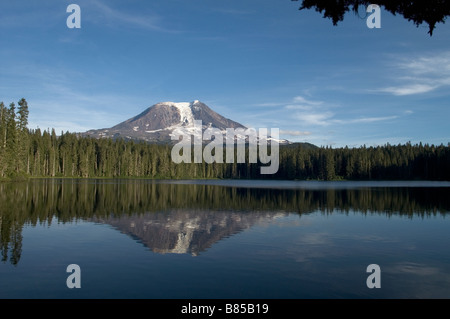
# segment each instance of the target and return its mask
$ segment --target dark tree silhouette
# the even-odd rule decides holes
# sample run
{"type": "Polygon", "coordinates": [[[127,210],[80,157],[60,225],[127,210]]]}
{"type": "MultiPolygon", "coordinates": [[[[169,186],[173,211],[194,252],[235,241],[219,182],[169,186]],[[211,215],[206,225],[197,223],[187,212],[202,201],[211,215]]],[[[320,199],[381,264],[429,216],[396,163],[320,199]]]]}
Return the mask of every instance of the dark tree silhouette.
{"type": "MultiPolygon", "coordinates": [[[[300,10],[313,8],[318,12],[323,13],[323,17],[331,19],[335,26],[339,21],[343,21],[345,13],[351,11],[357,13],[360,7],[366,7],[371,4],[376,4],[382,7],[386,10],[394,15],[401,15],[406,19],[413,22],[417,27],[424,23],[428,24],[429,28],[428,34],[432,35],[437,23],[445,23],[446,17],[450,15],[450,1],[446,0],[418,0],[414,1],[400,0],[372,0],[368,1],[364,0],[303,0],[300,10]]],[[[290,0],[294,2],[299,0],[290,0]]]]}

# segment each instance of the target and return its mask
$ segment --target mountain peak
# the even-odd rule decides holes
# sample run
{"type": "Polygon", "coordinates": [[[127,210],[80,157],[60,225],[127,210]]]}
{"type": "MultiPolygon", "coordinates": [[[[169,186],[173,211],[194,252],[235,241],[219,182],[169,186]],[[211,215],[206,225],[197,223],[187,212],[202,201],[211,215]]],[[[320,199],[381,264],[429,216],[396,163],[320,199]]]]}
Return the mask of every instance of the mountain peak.
{"type": "Polygon", "coordinates": [[[110,128],[106,128],[97,130],[89,130],[81,135],[99,138],[118,138],[142,140],[153,142],[168,142],[171,140],[170,136],[175,129],[182,127],[194,127],[194,120],[201,120],[205,127],[212,127],[224,130],[227,128],[247,128],[239,123],[226,118],[212,110],[205,104],[198,100],[190,102],[174,102],[170,101],[162,102],[153,105],[138,115],[116,125],[110,128]]]}

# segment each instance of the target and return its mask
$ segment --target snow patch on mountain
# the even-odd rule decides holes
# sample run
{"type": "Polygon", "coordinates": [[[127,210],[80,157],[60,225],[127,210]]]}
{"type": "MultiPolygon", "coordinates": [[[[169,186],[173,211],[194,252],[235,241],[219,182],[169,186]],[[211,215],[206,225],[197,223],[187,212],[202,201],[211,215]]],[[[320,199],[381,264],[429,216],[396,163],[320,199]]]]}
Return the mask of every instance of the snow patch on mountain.
{"type": "Polygon", "coordinates": [[[191,103],[189,102],[176,102],[178,103],[171,102],[167,102],[161,103],[167,105],[176,107],[178,109],[180,116],[180,121],[179,125],[183,126],[187,126],[189,127],[194,126],[194,116],[192,112],[192,105],[199,101],[195,101],[191,103]]]}
{"type": "Polygon", "coordinates": [[[191,108],[199,109],[198,103],[201,101],[196,100],[192,102],[163,102],[158,104],[169,106],[172,106],[177,108],[180,115],[180,122],[176,124],[170,126],[163,129],[151,130],[146,130],[145,133],[155,133],[161,131],[167,130],[173,132],[168,136],[172,136],[175,133],[179,133],[177,130],[181,128],[184,129],[188,129],[189,132],[194,133],[194,123],[195,119],[191,108]]]}

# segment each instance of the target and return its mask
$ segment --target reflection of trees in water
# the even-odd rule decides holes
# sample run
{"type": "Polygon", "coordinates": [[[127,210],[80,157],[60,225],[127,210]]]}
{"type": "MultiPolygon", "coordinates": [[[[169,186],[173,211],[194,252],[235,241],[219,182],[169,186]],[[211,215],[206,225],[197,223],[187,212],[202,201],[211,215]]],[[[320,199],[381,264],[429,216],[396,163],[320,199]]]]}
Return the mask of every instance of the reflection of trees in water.
{"type": "Polygon", "coordinates": [[[377,188],[324,190],[290,189],[268,189],[229,187],[210,185],[168,184],[142,180],[47,180],[43,179],[22,183],[0,183],[0,223],[2,260],[17,264],[20,258],[22,237],[21,232],[23,225],[51,224],[55,216],[59,222],[68,222],[79,219],[110,218],[119,216],[163,212],[179,209],[213,211],[232,211],[236,214],[245,214],[256,211],[272,212],[276,211],[293,212],[301,214],[319,211],[325,213],[357,211],[363,213],[372,213],[390,215],[394,214],[420,217],[429,215],[444,214],[450,210],[449,188],[377,188]]]}
{"type": "Polygon", "coordinates": [[[22,226],[16,220],[12,220],[7,218],[2,218],[0,215],[0,224],[1,238],[0,238],[2,261],[4,262],[8,260],[8,258],[13,265],[17,265],[20,259],[22,248],[22,226]]]}

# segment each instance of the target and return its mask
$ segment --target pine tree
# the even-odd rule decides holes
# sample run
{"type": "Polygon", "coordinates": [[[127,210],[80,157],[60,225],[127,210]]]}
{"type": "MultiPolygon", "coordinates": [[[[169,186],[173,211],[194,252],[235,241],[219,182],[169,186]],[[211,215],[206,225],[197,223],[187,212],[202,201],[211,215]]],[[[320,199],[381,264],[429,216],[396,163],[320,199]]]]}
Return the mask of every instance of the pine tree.
{"type": "Polygon", "coordinates": [[[16,170],[17,148],[17,140],[16,121],[15,104],[10,102],[9,108],[6,113],[6,131],[4,143],[6,160],[5,163],[5,170],[8,175],[14,174],[16,170]]]}
{"type": "Polygon", "coordinates": [[[17,168],[18,172],[25,172],[29,175],[29,171],[30,159],[28,158],[29,142],[29,134],[27,126],[28,124],[28,117],[29,113],[27,101],[23,97],[18,103],[19,107],[17,113],[17,149],[18,153],[17,168]]]}
{"type": "Polygon", "coordinates": [[[6,138],[6,114],[7,110],[3,102],[0,102],[0,177],[4,177],[4,171],[6,163],[5,162],[5,151],[4,142],[6,138]]]}
{"type": "Polygon", "coordinates": [[[17,127],[19,131],[27,131],[28,119],[29,112],[28,107],[27,101],[23,98],[18,102],[19,108],[18,106],[17,117],[18,122],[17,123],[17,127]]]}

